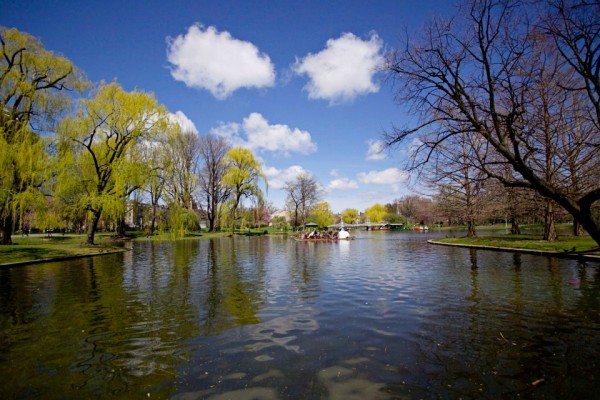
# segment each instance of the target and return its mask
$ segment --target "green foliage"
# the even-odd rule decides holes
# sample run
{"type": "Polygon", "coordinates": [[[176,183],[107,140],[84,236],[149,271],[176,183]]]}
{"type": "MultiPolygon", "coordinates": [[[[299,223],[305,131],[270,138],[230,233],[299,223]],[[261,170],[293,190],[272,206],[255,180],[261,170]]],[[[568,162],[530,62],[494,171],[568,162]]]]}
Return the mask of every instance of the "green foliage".
{"type": "Polygon", "coordinates": [[[285,217],[281,216],[276,216],[278,217],[273,218],[272,223],[273,227],[277,230],[280,231],[284,231],[288,229],[289,225],[285,217]]]}
{"type": "Polygon", "coordinates": [[[99,220],[102,213],[114,218],[122,217],[125,211],[125,198],[131,187],[141,186],[144,180],[148,176],[145,165],[142,161],[140,147],[167,128],[166,110],[149,94],[142,92],[126,92],[116,83],[102,84],[96,90],[93,99],[82,100],[76,114],[63,119],[60,127],[59,160],[60,169],[56,192],[64,198],[89,211],[88,242],[93,244],[93,237],[99,220]]]}
{"type": "Polygon", "coordinates": [[[242,199],[245,198],[255,199],[259,202],[262,200],[263,194],[259,186],[261,179],[267,186],[267,181],[266,177],[263,173],[261,164],[250,150],[240,147],[236,147],[228,151],[224,158],[224,162],[226,166],[226,171],[222,179],[222,184],[232,192],[230,198],[226,203],[227,208],[230,212],[229,222],[231,227],[231,232],[233,235],[235,229],[236,213],[242,199]]]}
{"type": "Polygon", "coordinates": [[[390,213],[388,212],[384,217],[385,221],[391,224],[398,224],[403,223],[401,224],[406,224],[406,218],[394,212],[390,213]]]}
{"type": "Polygon", "coordinates": [[[197,231],[200,227],[200,220],[198,214],[193,210],[177,206],[177,203],[172,203],[169,208],[169,221],[168,221],[171,233],[176,238],[183,238],[191,231],[197,231]]]}
{"type": "Polygon", "coordinates": [[[312,208],[307,221],[316,223],[320,227],[325,227],[333,224],[335,217],[333,212],[331,211],[329,203],[325,202],[319,202],[312,208]]]}
{"type": "Polygon", "coordinates": [[[44,195],[39,189],[50,177],[46,150],[47,142],[40,137],[40,133],[52,131],[56,120],[71,104],[70,90],[81,91],[87,87],[88,83],[69,60],[46,50],[38,39],[17,30],[0,27],[1,52],[0,57],[0,226],[4,243],[10,243],[13,221],[16,215],[22,215],[34,209],[41,211],[39,221],[44,225],[47,208],[44,195]]]}
{"type": "Polygon", "coordinates": [[[358,221],[360,217],[360,214],[358,210],[353,208],[349,208],[344,210],[343,210],[341,214],[341,217],[345,223],[354,223],[358,221]]]}
{"type": "Polygon", "coordinates": [[[371,223],[378,223],[383,222],[386,215],[388,213],[386,207],[380,204],[376,204],[366,209],[364,213],[365,214],[365,218],[369,218],[371,223]]]}

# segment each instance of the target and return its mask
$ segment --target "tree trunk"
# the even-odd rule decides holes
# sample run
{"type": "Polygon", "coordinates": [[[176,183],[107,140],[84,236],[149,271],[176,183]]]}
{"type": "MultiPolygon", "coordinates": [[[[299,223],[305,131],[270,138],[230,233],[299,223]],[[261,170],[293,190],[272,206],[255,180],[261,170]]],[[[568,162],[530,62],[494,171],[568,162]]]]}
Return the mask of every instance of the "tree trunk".
{"type": "Polygon", "coordinates": [[[156,225],[157,204],[154,202],[152,204],[152,216],[150,224],[150,233],[153,234],[154,234],[155,229],[156,225]]]}
{"type": "Polygon", "coordinates": [[[235,233],[236,216],[237,207],[237,205],[236,207],[232,207],[231,214],[231,218],[230,216],[231,222],[231,233],[232,237],[235,233]]]}
{"type": "Polygon", "coordinates": [[[91,211],[92,213],[92,219],[90,223],[87,228],[87,239],[86,244],[90,245],[94,245],[94,239],[97,228],[101,215],[101,210],[94,210],[96,211],[91,211]]]}
{"type": "Polygon", "coordinates": [[[591,206],[583,209],[580,213],[572,213],[575,218],[595,242],[600,246],[600,226],[593,218],[591,212],[591,206]]]}
{"type": "Polygon", "coordinates": [[[9,215],[3,219],[1,228],[0,229],[2,236],[0,244],[5,245],[11,245],[12,243],[12,235],[13,223],[13,219],[11,215],[9,215]]]}
{"type": "Polygon", "coordinates": [[[511,217],[511,226],[510,233],[516,235],[520,235],[521,233],[520,226],[518,222],[518,220],[514,215],[512,216],[511,217]]]}
{"type": "Polygon", "coordinates": [[[473,219],[472,218],[468,218],[467,221],[467,237],[472,238],[477,236],[476,234],[475,223],[473,219]]]}
{"type": "Polygon", "coordinates": [[[208,231],[210,232],[214,232],[215,229],[214,216],[211,215],[207,213],[208,227],[208,231]]]}
{"type": "Polygon", "coordinates": [[[546,200],[544,218],[544,231],[543,240],[551,241],[552,242],[557,240],[558,236],[556,230],[554,214],[552,200],[546,200]]]}
{"type": "Polygon", "coordinates": [[[574,219],[573,222],[573,235],[577,237],[585,236],[584,235],[584,230],[582,226],[577,220],[578,219],[574,219]]]}
{"type": "Polygon", "coordinates": [[[216,223],[218,206],[217,202],[210,199],[208,205],[209,203],[209,209],[207,209],[207,217],[209,224],[209,232],[214,232],[216,229],[216,223]]]}
{"type": "Polygon", "coordinates": [[[125,219],[123,218],[119,218],[117,224],[117,237],[121,238],[126,236],[126,228],[125,219]]]}

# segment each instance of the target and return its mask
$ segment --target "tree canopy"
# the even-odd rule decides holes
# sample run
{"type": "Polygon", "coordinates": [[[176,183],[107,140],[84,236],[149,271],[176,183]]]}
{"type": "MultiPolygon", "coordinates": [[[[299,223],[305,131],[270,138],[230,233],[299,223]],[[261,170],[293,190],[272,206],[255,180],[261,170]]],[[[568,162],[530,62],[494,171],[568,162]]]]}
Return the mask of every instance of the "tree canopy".
{"type": "Polygon", "coordinates": [[[313,206],[309,215],[309,221],[316,223],[320,227],[326,227],[334,223],[334,214],[331,210],[330,206],[328,202],[319,202],[313,206]]]}
{"type": "Polygon", "coordinates": [[[370,222],[374,223],[378,223],[383,222],[383,221],[385,217],[388,212],[386,208],[382,205],[377,203],[372,206],[368,208],[364,211],[365,217],[366,218],[370,219],[370,222]]]}
{"type": "Polygon", "coordinates": [[[261,181],[267,186],[267,180],[262,170],[261,164],[250,150],[242,147],[234,147],[225,154],[223,161],[226,166],[225,172],[222,178],[221,182],[231,192],[230,199],[227,201],[230,212],[231,235],[235,232],[235,228],[237,215],[237,210],[243,198],[256,199],[262,199],[263,193],[259,185],[261,181]]]}
{"type": "Polygon", "coordinates": [[[358,210],[359,209],[349,208],[342,211],[341,216],[343,222],[352,224],[353,223],[354,223],[359,220],[360,214],[358,210]]]}
{"type": "Polygon", "coordinates": [[[16,214],[24,215],[31,206],[42,211],[46,206],[45,196],[40,190],[43,183],[49,178],[46,149],[47,144],[40,135],[45,132],[52,130],[58,117],[71,105],[70,91],[81,91],[87,86],[87,82],[83,76],[68,59],[46,50],[38,39],[17,30],[0,27],[0,42],[1,46],[0,63],[0,227],[3,245],[12,243],[11,235],[16,214]]]}
{"type": "Polygon", "coordinates": [[[75,198],[79,207],[88,211],[90,219],[87,229],[87,243],[92,244],[102,213],[106,212],[114,216],[124,213],[124,199],[127,185],[134,183],[135,179],[145,175],[145,168],[133,154],[135,148],[161,131],[166,129],[166,110],[149,94],[137,91],[126,93],[117,83],[101,84],[95,92],[93,98],[82,100],[76,115],[63,118],[59,132],[61,143],[61,170],[57,192],[76,193],[75,198]]]}

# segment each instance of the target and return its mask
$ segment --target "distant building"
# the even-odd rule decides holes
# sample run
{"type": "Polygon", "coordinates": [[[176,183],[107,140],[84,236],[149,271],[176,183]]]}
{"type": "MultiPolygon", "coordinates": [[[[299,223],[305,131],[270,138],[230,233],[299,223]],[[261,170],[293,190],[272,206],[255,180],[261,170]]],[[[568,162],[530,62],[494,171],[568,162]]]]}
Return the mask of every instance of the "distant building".
{"type": "Polygon", "coordinates": [[[270,215],[271,219],[272,220],[278,217],[284,217],[288,224],[291,220],[290,213],[286,210],[280,210],[270,215]]]}

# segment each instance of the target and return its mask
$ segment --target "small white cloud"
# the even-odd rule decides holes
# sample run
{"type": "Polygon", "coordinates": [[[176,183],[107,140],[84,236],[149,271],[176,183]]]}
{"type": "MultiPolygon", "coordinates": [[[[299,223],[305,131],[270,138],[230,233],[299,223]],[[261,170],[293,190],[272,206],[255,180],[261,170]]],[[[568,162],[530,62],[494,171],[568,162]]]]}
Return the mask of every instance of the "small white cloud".
{"type": "Polygon", "coordinates": [[[292,153],[309,154],[317,151],[317,146],[312,140],[310,133],[296,128],[291,128],[287,125],[279,124],[270,125],[268,121],[259,113],[252,113],[244,119],[242,123],[223,123],[216,128],[212,129],[211,133],[225,138],[235,146],[243,146],[255,151],[262,152],[266,151],[285,156],[289,156],[292,153]]]}
{"type": "Polygon", "coordinates": [[[267,178],[270,188],[279,189],[285,188],[287,181],[292,181],[302,174],[310,173],[302,167],[298,165],[294,165],[282,170],[274,167],[264,167],[263,172],[267,178]]]}
{"type": "Polygon", "coordinates": [[[181,132],[192,132],[198,135],[198,131],[194,123],[181,111],[178,111],[174,113],[169,113],[169,120],[173,123],[177,123],[181,128],[181,132]]]}
{"type": "Polygon", "coordinates": [[[304,88],[311,99],[322,99],[327,100],[332,104],[350,101],[361,95],[378,92],[379,88],[373,81],[374,74],[379,66],[383,63],[382,48],[382,42],[376,33],[372,33],[369,40],[362,40],[351,33],[344,33],[337,39],[329,39],[325,49],[316,54],[309,54],[296,62],[293,68],[294,72],[299,75],[306,74],[309,78],[309,82],[304,88]]]}
{"type": "Polygon", "coordinates": [[[379,140],[367,140],[368,148],[367,153],[366,160],[383,160],[387,158],[384,151],[385,147],[383,142],[379,140]]]}
{"type": "Polygon", "coordinates": [[[336,177],[340,176],[339,173],[340,172],[336,169],[332,169],[330,172],[330,175],[334,177],[336,177]]]}
{"type": "Polygon", "coordinates": [[[183,82],[189,87],[209,90],[213,96],[220,100],[227,98],[234,91],[241,88],[260,88],[273,86],[275,79],[275,71],[270,59],[266,54],[260,53],[257,47],[252,43],[233,38],[229,32],[220,32],[214,27],[205,28],[201,25],[197,24],[190,27],[186,34],[180,35],[175,38],[167,38],[167,59],[172,66],[171,73],[174,79],[183,82]]]}
{"type": "Polygon", "coordinates": [[[240,124],[233,122],[221,122],[218,127],[211,129],[210,133],[217,136],[221,137],[226,140],[234,147],[240,146],[244,147],[246,143],[242,140],[241,135],[242,128],[240,124]]]}
{"type": "Polygon", "coordinates": [[[330,182],[327,187],[328,190],[342,190],[357,189],[359,184],[355,181],[348,178],[343,177],[341,178],[335,179],[331,181],[330,182]]]}
{"type": "Polygon", "coordinates": [[[397,168],[390,168],[380,171],[372,171],[359,173],[357,176],[358,180],[362,183],[368,184],[391,185],[395,185],[399,183],[404,182],[408,179],[408,173],[397,168]]]}

